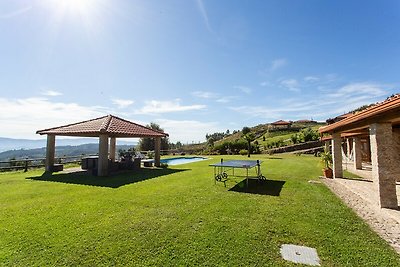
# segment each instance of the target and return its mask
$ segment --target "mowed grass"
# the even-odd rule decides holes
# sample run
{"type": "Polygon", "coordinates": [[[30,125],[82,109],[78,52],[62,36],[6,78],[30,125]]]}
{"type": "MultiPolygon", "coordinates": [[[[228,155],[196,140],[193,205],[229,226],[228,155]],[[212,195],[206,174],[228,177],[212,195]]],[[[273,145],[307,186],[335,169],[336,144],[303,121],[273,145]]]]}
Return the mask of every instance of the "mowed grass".
{"type": "MultiPolygon", "coordinates": [[[[255,190],[256,194],[233,191],[232,187],[244,189],[243,176],[228,181],[226,188],[222,183],[214,184],[213,169],[209,164],[219,162],[220,157],[196,163],[173,166],[165,170],[145,170],[135,173],[126,173],[106,178],[67,174],[55,174],[51,176],[42,176],[43,170],[0,174],[0,265],[21,266],[179,266],[298,266],[282,259],[279,250],[282,244],[303,245],[316,248],[323,266],[400,266],[399,256],[363,222],[322,184],[314,184],[307,182],[321,175],[321,167],[316,157],[281,155],[271,157],[255,155],[250,159],[262,159],[262,172],[270,181],[258,185],[264,190],[255,190]]],[[[227,156],[223,159],[248,159],[244,157],[227,156]]]]}

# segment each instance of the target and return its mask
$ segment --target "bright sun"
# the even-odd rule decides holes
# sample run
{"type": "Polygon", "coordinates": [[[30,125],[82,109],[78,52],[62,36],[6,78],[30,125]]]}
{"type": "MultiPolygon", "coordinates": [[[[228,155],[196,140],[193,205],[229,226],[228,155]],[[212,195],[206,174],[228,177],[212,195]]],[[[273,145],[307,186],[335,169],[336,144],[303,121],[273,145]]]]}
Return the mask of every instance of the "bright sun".
{"type": "Polygon", "coordinates": [[[48,5],[53,11],[53,12],[65,15],[68,14],[70,15],[89,16],[94,12],[95,12],[98,7],[100,2],[102,1],[99,0],[47,0],[48,4],[48,5]]]}
{"type": "Polygon", "coordinates": [[[80,14],[83,15],[90,13],[91,11],[95,6],[95,4],[96,0],[57,0],[55,5],[58,5],[58,8],[65,12],[69,12],[73,13],[75,12],[80,14]]]}
{"type": "Polygon", "coordinates": [[[100,24],[104,21],[104,11],[107,10],[109,0],[46,0],[46,7],[50,10],[52,24],[54,27],[58,27],[63,24],[64,25],[76,26],[81,28],[91,34],[99,33],[98,32],[101,28],[100,24]]]}

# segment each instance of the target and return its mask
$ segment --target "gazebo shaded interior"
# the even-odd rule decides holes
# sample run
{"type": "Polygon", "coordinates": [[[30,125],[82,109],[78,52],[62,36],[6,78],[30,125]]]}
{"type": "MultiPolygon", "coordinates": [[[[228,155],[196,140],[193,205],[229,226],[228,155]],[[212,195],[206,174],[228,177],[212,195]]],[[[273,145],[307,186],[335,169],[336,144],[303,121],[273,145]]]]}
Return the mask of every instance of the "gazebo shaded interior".
{"type": "Polygon", "coordinates": [[[109,154],[111,160],[115,161],[116,138],[141,138],[146,137],[155,139],[155,165],[160,167],[160,160],[161,138],[169,135],[163,132],[157,131],[147,127],[120,118],[112,115],[105,116],[89,120],[62,126],[39,130],[35,133],[42,135],[47,135],[46,162],[46,171],[51,172],[54,166],[55,148],[55,136],[97,137],[99,137],[99,152],[98,175],[101,176],[106,176],[108,173],[108,164],[109,154]]]}

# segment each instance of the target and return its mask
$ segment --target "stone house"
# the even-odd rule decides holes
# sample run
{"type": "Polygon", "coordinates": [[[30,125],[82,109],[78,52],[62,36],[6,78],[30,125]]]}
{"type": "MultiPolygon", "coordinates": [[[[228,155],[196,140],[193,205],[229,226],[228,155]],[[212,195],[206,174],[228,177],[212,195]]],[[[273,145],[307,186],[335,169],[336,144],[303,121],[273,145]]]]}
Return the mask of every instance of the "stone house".
{"type": "Polygon", "coordinates": [[[375,189],[375,195],[370,197],[375,198],[378,205],[383,208],[398,208],[398,203],[396,191],[396,182],[400,182],[400,175],[397,168],[400,163],[400,94],[396,94],[383,101],[357,113],[351,114],[347,114],[342,120],[337,120],[330,124],[319,129],[320,134],[324,137],[321,139],[331,142],[333,161],[333,170],[334,178],[339,178],[343,177],[343,157],[342,150],[344,150],[344,155],[351,156],[355,169],[362,169],[362,162],[371,162],[372,168],[372,178],[375,189]]]}

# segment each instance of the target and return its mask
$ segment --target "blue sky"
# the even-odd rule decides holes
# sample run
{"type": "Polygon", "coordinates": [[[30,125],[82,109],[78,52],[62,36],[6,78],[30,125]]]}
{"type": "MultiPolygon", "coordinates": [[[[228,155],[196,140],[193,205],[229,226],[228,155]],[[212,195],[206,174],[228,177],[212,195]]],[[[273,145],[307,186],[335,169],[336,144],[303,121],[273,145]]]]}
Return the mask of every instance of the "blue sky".
{"type": "Polygon", "coordinates": [[[238,129],[278,120],[314,119],[322,121],[363,105],[379,101],[398,91],[400,80],[400,1],[322,1],[318,0],[276,1],[171,0],[167,1],[89,0],[2,0],[0,4],[0,59],[0,122],[2,126],[0,136],[24,138],[40,138],[34,134],[36,130],[111,114],[143,124],[156,122],[170,134],[171,141],[192,142],[204,141],[206,133],[238,129]]]}

